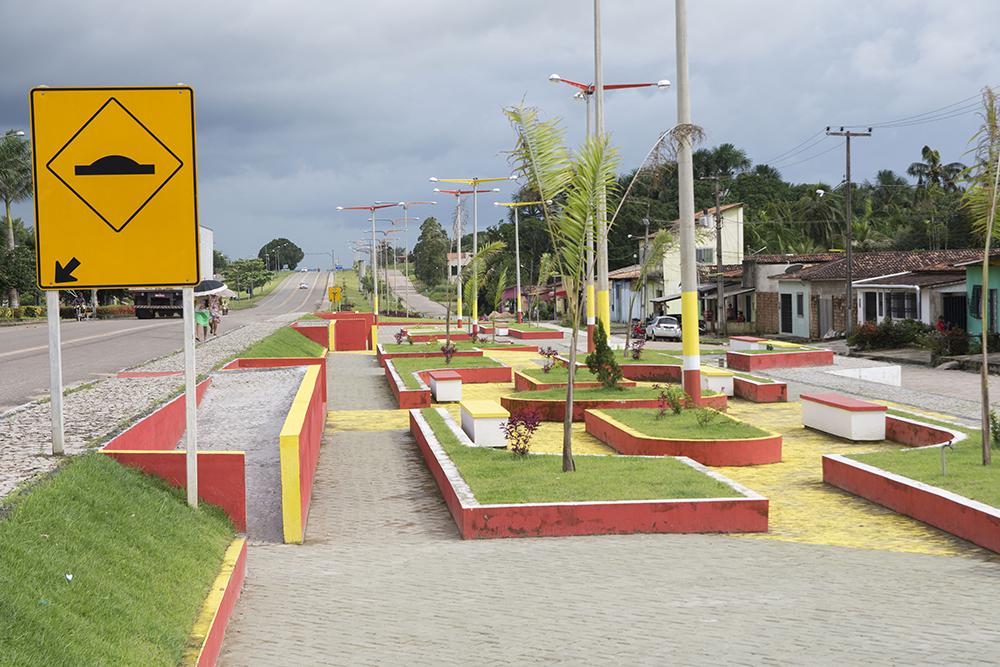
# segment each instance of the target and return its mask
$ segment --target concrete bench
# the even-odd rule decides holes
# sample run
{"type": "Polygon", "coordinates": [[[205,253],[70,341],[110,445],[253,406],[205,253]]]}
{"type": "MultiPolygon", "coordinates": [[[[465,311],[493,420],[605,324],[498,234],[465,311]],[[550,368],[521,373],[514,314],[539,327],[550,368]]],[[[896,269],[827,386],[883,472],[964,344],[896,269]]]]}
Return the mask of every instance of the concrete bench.
{"type": "Polygon", "coordinates": [[[752,336],[731,336],[729,339],[729,349],[734,351],[745,350],[758,350],[765,349],[766,339],[752,336]]]}
{"type": "Polygon", "coordinates": [[[509,419],[510,413],[497,402],[490,400],[464,400],[460,403],[462,429],[475,445],[481,447],[506,447],[506,438],[500,426],[509,419]]]}
{"type": "Polygon", "coordinates": [[[429,383],[433,397],[436,402],[457,402],[462,400],[462,383],[461,376],[456,372],[452,370],[433,370],[428,373],[429,379],[429,383]]]}
{"type": "Polygon", "coordinates": [[[836,393],[800,394],[803,426],[811,428],[854,441],[877,441],[885,439],[887,407],[836,393]]]}
{"type": "Polygon", "coordinates": [[[731,398],[734,394],[734,376],[731,371],[717,367],[703,366],[701,369],[701,381],[702,389],[714,392],[722,393],[731,398]]]}

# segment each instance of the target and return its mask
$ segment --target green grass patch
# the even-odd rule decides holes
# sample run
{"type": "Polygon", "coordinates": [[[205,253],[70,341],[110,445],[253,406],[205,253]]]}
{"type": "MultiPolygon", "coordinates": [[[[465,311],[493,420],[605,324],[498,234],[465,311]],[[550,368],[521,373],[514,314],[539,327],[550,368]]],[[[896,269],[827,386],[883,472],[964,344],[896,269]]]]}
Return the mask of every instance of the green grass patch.
{"type": "Polygon", "coordinates": [[[195,511],[187,507],[180,491],[95,453],[76,458],[51,477],[11,500],[0,528],[0,665],[179,665],[192,627],[205,597],[220,568],[223,555],[235,532],[222,511],[207,505],[195,511]]]}
{"type": "MultiPolygon", "coordinates": [[[[968,433],[968,438],[956,444],[953,450],[946,450],[947,474],[941,475],[939,448],[901,450],[853,455],[851,458],[896,474],[939,487],[1000,509],[1000,467],[995,463],[990,466],[982,466],[981,431],[962,429],[954,425],[936,422],[941,425],[968,433]]],[[[903,414],[928,423],[936,423],[920,415],[903,414]]],[[[1000,450],[993,449],[994,458],[1000,457],[1000,450]]]]}
{"type": "Polygon", "coordinates": [[[789,353],[809,352],[814,351],[820,351],[822,348],[809,347],[803,346],[798,348],[776,348],[772,350],[762,349],[764,350],[738,350],[737,353],[755,355],[766,354],[789,353]]]}
{"type": "MultiPolygon", "coordinates": [[[[668,352],[657,350],[644,350],[639,359],[634,359],[630,353],[624,357],[619,353],[616,354],[616,361],[620,364],[625,364],[629,365],[634,364],[671,365],[681,365],[682,361],[680,357],[668,352]]],[[[681,352],[677,350],[677,355],[681,352]]]]}
{"type": "MultiPolygon", "coordinates": [[[[565,366],[557,365],[547,373],[540,367],[523,369],[521,373],[533,379],[543,383],[561,383],[565,384],[568,380],[568,368],[565,366]]],[[[584,382],[600,382],[599,378],[586,368],[577,368],[575,375],[575,380],[574,384],[584,382]]]]}
{"type": "Polygon", "coordinates": [[[601,411],[616,420],[644,434],[655,437],[682,439],[730,439],[763,437],[770,434],[749,424],[735,420],[722,413],[711,411],[715,416],[704,426],[697,421],[698,409],[685,409],[679,414],[668,413],[661,418],[657,418],[658,409],[606,409],[601,411]]]}
{"type": "Polygon", "coordinates": [[[262,286],[256,289],[251,298],[246,290],[236,290],[240,299],[229,299],[229,310],[240,310],[250,308],[256,306],[260,300],[268,295],[288,276],[293,272],[290,271],[280,271],[275,273],[273,278],[262,286]]]}
{"type": "MultiPolygon", "coordinates": [[[[605,388],[580,388],[574,390],[574,400],[644,400],[659,398],[660,390],[649,386],[635,386],[637,387],[605,388]]],[[[516,398],[526,398],[542,400],[565,400],[566,394],[566,388],[554,388],[538,391],[520,392],[512,396],[516,398]]],[[[713,396],[717,393],[702,390],[702,396],[713,396]]]]}
{"type": "Polygon", "coordinates": [[[454,356],[450,364],[445,364],[444,359],[435,357],[399,358],[390,360],[403,382],[405,387],[409,389],[419,389],[419,383],[413,373],[418,371],[435,369],[474,368],[497,367],[502,366],[498,361],[484,357],[464,357],[454,356]]]}
{"type": "Polygon", "coordinates": [[[236,356],[238,357],[250,358],[291,357],[316,357],[323,351],[323,347],[289,327],[282,327],[266,337],[255,343],[236,356]]]}
{"type": "MultiPolygon", "coordinates": [[[[404,343],[399,344],[393,343],[383,343],[382,348],[387,353],[416,352],[433,352],[440,353],[441,342],[433,341],[435,342],[416,342],[412,344],[404,343]]],[[[479,343],[472,341],[451,341],[458,351],[467,351],[477,349],[487,350],[488,349],[501,349],[512,347],[516,345],[515,343],[503,342],[494,342],[479,343]]]]}
{"type": "Polygon", "coordinates": [[[483,504],[703,498],[738,497],[737,492],[728,486],[670,457],[645,458],[621,456],[593,457],[576,457],[577,471],[570,473],[561,472],[561,457],[544,455],[517,457],[507,451],[462,446],[436,410],[425,409],[421,412],[479,502],[483,504]]]}

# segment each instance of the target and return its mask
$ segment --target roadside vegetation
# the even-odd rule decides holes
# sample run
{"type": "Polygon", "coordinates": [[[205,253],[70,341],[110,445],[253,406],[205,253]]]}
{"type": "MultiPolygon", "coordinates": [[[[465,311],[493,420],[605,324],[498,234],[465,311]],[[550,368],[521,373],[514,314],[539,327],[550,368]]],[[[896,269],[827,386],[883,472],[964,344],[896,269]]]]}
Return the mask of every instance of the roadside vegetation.
{"type": "Polygon", "coordinates": [[[577,458],[576,475],[564,475],[560,457],[552,455],[516,456],[510,451],[464,446],[450,430],[441,415],[431,408],[421,412],[479,502],[483,504],[701,498],[738,497],[737,493],[730,487],[670,457],[586,456],[577,458]]]}
{"type": "Polygon", "coordinates": [[[283,327],[255,343],[234,357],[255,358],[278,357],[315,357],[321,354],[323,347],[293,329],[289,327],[283,327]]]}
{"type": "Polygon", "coordinates": [[[291,275],[292,271],[280,271],[272,274],[271,278],[261,286],[254,289],[252,297],[247,290],[239,289],[235,289],[240,283],[228,284],[230,288],[237,293],[238,299],[234,298],[229,300],[229,310],[240,310],[256,306],[262,299],[270,294],[287,276],[291,275]]]}
{"type": "Polygon", "coordinates": [[[178,665],[207,591],[216,577],[235,530],[220,509],[206,505],[195,511],[187,507],[181,491],[95,453],[73,459],[51,477],[6,501],[0,512],[0,665],[178,665]]]}

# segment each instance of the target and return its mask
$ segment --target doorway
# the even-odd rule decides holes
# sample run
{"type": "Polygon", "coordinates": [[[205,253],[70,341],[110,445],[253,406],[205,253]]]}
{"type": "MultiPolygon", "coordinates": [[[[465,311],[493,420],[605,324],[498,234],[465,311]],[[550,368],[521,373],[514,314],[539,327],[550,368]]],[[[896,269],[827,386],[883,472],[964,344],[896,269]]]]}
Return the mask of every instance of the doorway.
{"type": "Polygon", "coordinates": [[[792,294],[783,292],[780,296],[780,329],[781,333],[793,334],[792,294]]]}

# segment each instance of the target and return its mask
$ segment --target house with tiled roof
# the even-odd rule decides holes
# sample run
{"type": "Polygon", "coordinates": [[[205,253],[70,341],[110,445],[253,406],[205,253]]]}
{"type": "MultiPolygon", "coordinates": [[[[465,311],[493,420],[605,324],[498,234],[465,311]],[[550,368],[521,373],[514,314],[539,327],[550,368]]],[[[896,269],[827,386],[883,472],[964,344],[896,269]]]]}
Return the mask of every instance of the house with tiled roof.
{"type": "MultiPolygon", "coordinates": [[[[964,271],[955,265],[975,258],[978,251],[971,249],[928,251],[885,251],[853,253],[852,274],[854,301],[851,308],[855,321],[881,322],[886,319],[915,319],[930,325],[935,323],[940,315],[951,325],[965,329],[966,289],[964,271]]],[[[803,338],[820,338],[845,330],[847,258],[842,256],[837,260],[786,271],[771,278],[778,283],[779,332],[803,338]]]]}
{"type": "Polygon", "coordinates": [[[780,308],[779,285],[775,277],[797,273],[805,269],[837,260],[844,256],[840,253],[820,253],[794,254],[755,254],[746,256],[742,262],[741,285],[752,290],[741,295],[742,303],[737,302],[737,310],[743,312],[745,321],[752,323],[751,331],[761,334],[775,334],[780,332],[780,308]]]}
{"type": "Polygon", "coordinates": [[[984,290],[983,283],[982,250],[975,251],[976,256],[955,264],[955,268],[965,272],[965,307],[966,324],[963,329],[973,336],[981,336],[983,328],[983,315],[982,308],[984,297],[988,307],[986,315],[987,330],[994,333],[1000,330],[998,326],[998,292],[1000,292],[1000,249],[996,249],[991,252],[989,264],[988,288],[984,290]]]}

